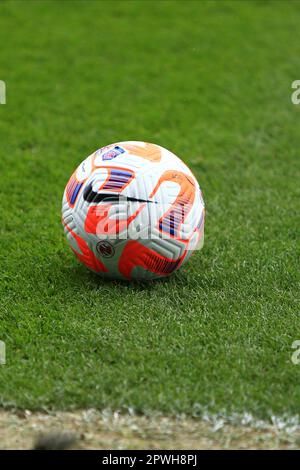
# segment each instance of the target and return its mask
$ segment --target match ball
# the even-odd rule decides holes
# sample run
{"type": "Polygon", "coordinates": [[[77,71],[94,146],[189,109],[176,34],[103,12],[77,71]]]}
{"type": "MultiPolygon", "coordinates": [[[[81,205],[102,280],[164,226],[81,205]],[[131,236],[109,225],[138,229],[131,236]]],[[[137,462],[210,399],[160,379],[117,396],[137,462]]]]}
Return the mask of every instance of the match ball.
{"type": "Polygon", "coordinates": [[[99,148],[81,163],[69,179],[64,192],[62,204],[62,221],[68,243],[79,260],[91,270],[105,278],[131,280],[149,280],[168,276],[185,264],[193,252],[203,247],[205,210],[202,194],[198,183],[191,171],[177,156],[159,145],[136,141],[125,141],[99,148]]]}

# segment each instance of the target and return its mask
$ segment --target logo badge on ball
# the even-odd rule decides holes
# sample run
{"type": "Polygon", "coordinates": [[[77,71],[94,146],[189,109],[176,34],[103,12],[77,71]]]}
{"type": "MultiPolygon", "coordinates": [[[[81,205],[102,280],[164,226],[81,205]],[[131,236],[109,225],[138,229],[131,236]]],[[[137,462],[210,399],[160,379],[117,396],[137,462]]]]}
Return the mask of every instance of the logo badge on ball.
{"type": "Polygon", "coordinates": [[[101,241],[97,244],[96,248],[98,253],[102,256],[106,258],[110,258],[114,256],[115,252],[115,250],[112,244],[107,241],[101,241]]]}

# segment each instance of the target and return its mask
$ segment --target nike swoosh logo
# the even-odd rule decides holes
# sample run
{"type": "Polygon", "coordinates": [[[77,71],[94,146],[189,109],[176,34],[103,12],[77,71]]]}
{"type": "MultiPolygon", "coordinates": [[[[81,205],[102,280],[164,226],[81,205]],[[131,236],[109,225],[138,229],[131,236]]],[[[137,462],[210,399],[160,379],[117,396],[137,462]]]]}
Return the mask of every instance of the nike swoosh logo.
{"type": "Polygon", "coordinates": [[[93,185],[91,182],[85,189],[83,195],[84,200],[88,202],[89,203],[99,203],[104,201],[107,202],[118,202],[121,200],[125,200],[133,202],[148,203],[156,203],[156,201],[147,200],[138,198],[123,196],[125,195],[119,195],[115,193],[100,193],[93,191],[93,185]]]}

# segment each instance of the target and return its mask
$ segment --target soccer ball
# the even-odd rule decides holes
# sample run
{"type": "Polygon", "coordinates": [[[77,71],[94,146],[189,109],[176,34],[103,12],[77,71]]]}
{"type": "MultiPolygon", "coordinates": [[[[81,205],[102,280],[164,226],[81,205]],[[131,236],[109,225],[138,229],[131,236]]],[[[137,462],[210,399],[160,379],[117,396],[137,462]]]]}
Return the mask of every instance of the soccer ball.
{"type": "Polygon", "coordinates": [[[188,167],[175,155],[161,146],[149,143],[136,141],[127,141],[106,146],[96,151],[83,161],[72,175],[65,189],[62,204],[62,221],[67,239],[72,249],[81,262],[93,271],[104,277],[129,280],[134,279],[148,280],[167,276],[181,267],[195,250],[202,248],[204,241],[204,225],[205,209],[201,191],[197,181],[188,167]]]}

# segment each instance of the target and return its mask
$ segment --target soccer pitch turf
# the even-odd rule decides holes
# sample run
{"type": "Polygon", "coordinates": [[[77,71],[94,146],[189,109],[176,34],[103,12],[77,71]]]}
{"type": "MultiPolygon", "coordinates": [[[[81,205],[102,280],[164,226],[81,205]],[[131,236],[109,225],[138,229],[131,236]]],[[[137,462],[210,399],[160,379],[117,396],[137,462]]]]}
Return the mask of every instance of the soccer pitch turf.
{"type": "Polygon", "coordinates": [[[291,83],[299,77],[300,4],[295,2],[163,2],[81,2],[13,1],[0,4],[0,79],[7,83],[7,104],[0,106],[1,223],[0,228],[0,339],[6,343],[6,365],[0,366],[0,406],[35,409],[105,408],[174,415],[197,416],[206,410],[212,413],[250,413],[259,418],[298,414],[300,403],[300,367],[291,363],[292,343],[300,338],[299,305],[300,108],[291,103],[291,83]],[[183,269],[167,280],[145,284],[105,282],[78,263],[66,244],[60,219],[62,192],[72,171],[92,151],[104,145],[121,140],[141,140],[158,143],[176,153],[191,167],[203,191],[207,209],[204,250],[195,254],[183,269]]]}

